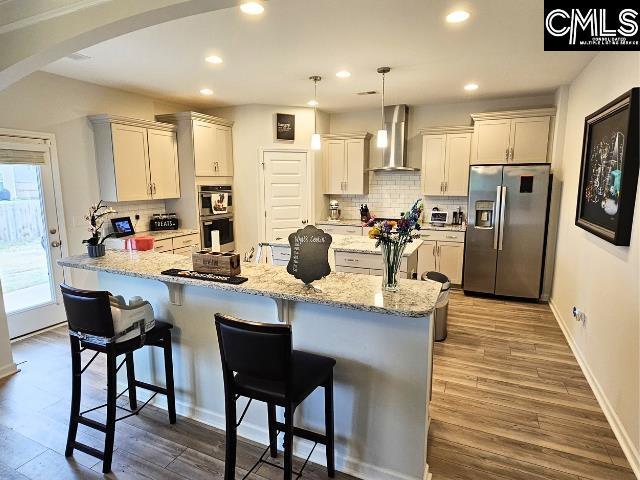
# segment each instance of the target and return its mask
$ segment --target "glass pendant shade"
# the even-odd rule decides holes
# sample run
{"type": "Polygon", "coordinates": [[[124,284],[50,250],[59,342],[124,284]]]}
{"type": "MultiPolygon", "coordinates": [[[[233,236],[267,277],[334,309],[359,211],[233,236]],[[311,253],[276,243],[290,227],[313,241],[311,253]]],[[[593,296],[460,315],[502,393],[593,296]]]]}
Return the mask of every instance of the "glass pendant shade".
{"type": "Polygon", "coordinates": [[[320,134],[316,133],[313,133],[311,137],[311,149],[314,150],[320,150],[321,148],[321,139],[320,134]]]}
{"type": "Polygon", "coordinates": [[[386,148],[388,145],[387,131],[385,130],[379,130],[377,133],[377,147],[380,148],[386,148]]]}

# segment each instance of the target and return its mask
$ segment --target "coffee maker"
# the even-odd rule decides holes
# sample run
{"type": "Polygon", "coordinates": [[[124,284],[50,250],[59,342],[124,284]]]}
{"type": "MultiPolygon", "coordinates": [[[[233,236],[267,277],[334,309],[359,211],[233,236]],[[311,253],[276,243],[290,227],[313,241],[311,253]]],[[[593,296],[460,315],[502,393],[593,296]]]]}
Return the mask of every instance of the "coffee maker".
{"type": "Polygon", "coordinates": [[[336,220],[336,221],[340,219],[340,215],[339,202],[336,200],[331,200],[330,203],[329,207],[330,213],[330,220],[336,220]]]}

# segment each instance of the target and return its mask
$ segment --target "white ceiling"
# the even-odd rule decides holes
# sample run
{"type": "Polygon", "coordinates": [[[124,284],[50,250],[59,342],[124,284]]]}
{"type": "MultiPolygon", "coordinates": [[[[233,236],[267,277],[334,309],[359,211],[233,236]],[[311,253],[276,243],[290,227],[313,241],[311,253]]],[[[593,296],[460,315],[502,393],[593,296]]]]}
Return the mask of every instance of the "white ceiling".
{"type": "Polygon", "coordinates": [[[80,52],[92,58],[80,61],[64,58],[49,65],[45,71],[204,108],[255,103],[304,106],[313,95],[313,83],[307,78],[316,73],[323,77],[318,89],[320,109],[333,112],[371,108],[379,104],[379,96],[356,96],[356,92],[380,89],[380,78],[375,69],[386,64],[393,69],[387,77],[386,103],[420,104],[462,101],[471,98],[507,97],[549,92],[573,79],[595,54],[589,53],[543,52],[543,0],[478,0],[466,3],[450,0],[270,0],[263,15],[250,18],[235,8],[189,17],[148,28],[94,46],[80,52]],[[451,25],[444,22],[445,15],[461,5],[473,13],[471,19],[463,24],[451,25]],[[221,56],[225,63],[216,66],[205,62],[203,57],[213,54],[221,56]],[[478,82],[480,89],[470,95],[461,88],[470,81],[478,82]],[[349,79],[337,79],[334,74],[343,68],[353,73],[349,79]],[[213,89],[215,94],[205,98],[198,91],[205,87],[213,89]]]}

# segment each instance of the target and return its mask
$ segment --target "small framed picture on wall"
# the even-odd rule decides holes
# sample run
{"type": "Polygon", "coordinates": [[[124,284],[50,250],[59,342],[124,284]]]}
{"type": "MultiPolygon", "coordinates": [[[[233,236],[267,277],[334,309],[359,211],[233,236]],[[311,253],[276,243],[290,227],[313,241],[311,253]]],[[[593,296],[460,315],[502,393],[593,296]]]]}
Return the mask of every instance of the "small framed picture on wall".
{"type": "Polygon", "coordinates": [[[293,143],[295,139],[295,115],[291,114],[276,113],[275,118],[275,140],[278,142],[288,142],[293,143]]]}
{"type": "Polygon", "coordinates": [[[640,137],[640,102],[639,98],[640,88],[633,88],[585,118],[581,170],[579,184],[576,215],[576,225],[602,238],[615,245],[626,246],[630,244],[640,157],[639,147],[640,137]]]}

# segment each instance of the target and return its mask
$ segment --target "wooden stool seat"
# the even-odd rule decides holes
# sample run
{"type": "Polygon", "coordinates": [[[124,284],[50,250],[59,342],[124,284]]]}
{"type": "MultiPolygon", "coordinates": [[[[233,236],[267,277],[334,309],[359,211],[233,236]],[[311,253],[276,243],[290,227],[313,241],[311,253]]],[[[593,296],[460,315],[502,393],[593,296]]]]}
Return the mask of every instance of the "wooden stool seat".
{"type": "Polygon", "coordinates": [[[72,359],[72,394],[69,427],[65,456],[70,457],[76,449],[93,456],[103,461],[103,473],[109,473],[111,469],[116,422],[137,414],[158,394],[166,395],[170,424],[176,423],[171,334],[172,324],[156,320],[155,325],[151,330],[144,332],[144,323],[139,323],[140,335],[127,341],[116,342],[117,336],[114,331],[109,296],[109,292],[80,290],[61,284],[61,289],[68,320],[72,359]],[[107,403],[100,405],[81,412],[81,375],[99,354],[107,354],[107,403]],[[165,368],[165,387],[150,384],[136,379],[133,352],[145,346],[155,346],[163,349],[165,368]],[[76,441],[76,436],[79,423],[105,433],[105,443],[103,452],[76,441]],[[128,388],[123,392],[117,393],[117,372],[126,363],[128,388]],[[85,414],[106,407],[106,424],[87,418],[85,414]],[[142,406],[138,407],[136,391],[138,387],[154,393],[142,406]],[[116,404],[118,398],[128,391],[130,409],[126,409],[116,404]],[[93,356],[83,367],[81,355],[84,350],[95,351],[93,356]],[[119,418],[116,418],[116,409],[123,409],[128,413],[119,418]],[[117,357],[126,356],[117,367],[117,357]]]}
{"type": "Polygon", "coordinates": [[[328,357],[292,349],[292,331],[290,325],[257,323],[240,320],[216,313],[215,320],[222,365],[225,395],[226,443],[225,470],[224,480],[235,480],[237,430],[253,400],[264,401],[267,405],[269,436],[269,445],[244,478],[248,477],[262,462],[284,470],[284,480],[291,480],[294,474],[299,478],[318,443],[325,445],[328,476],[333,478],[335,474],[334,447],[333,372],[336,361],[328,357]],[[294,426],[293,417],[296,408],[318,387],[323,387],[325,396],[325,433],[323,434],[294,426]],[[314,445],[299,472],[293,472],[293,436],[313,441],[314,445]],[[279,432],[284,432],[284,468],[263,459],[268,451],[273,458],[277,457],[277,438],[279,432]],[[237,399],[242,396],[250,399],[238,421],[236,409],[237,399]],[[284,423],[276,420],[276,406],[284,407],[284,423]]]}

